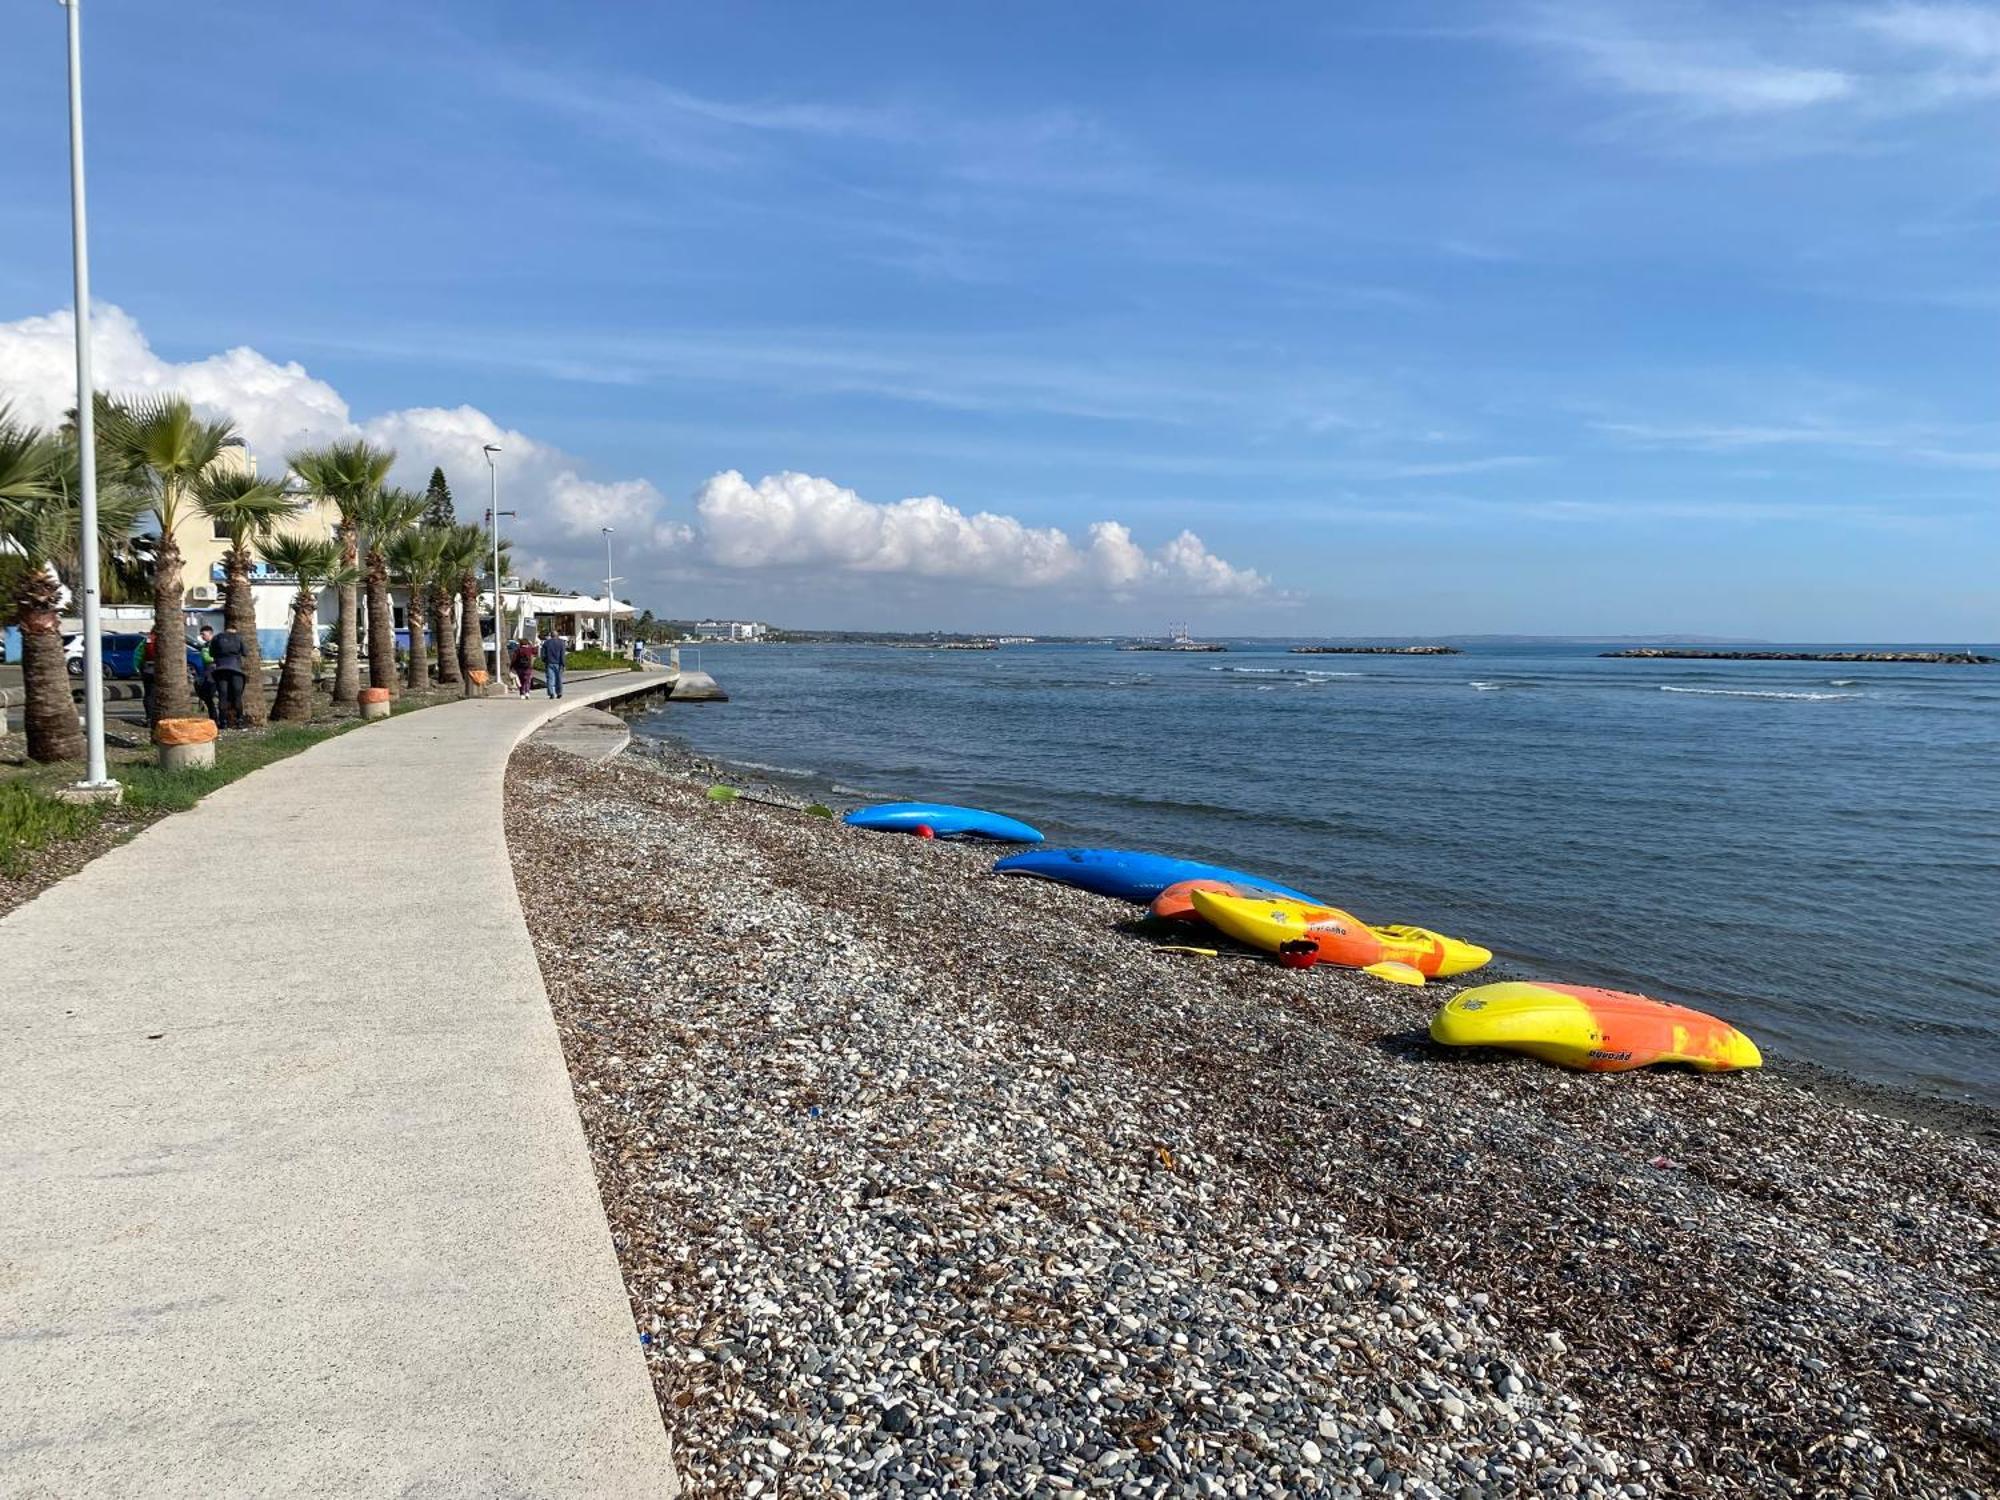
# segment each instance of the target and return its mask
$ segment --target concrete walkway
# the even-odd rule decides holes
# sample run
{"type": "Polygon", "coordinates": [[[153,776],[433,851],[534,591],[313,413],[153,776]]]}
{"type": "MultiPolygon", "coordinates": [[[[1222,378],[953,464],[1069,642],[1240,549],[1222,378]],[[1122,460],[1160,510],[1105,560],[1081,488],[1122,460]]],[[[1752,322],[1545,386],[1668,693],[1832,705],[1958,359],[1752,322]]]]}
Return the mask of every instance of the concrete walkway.
{"type": "Polygon", "coordinates": [[[660,1497],[678,1492],[504,844],[501,782],[510,748],[554,712],[630,691],[632,676],[573,681],[566,701],[468,700],[359,729],[223,788],[0,920],[0,1493],[9,1497],[462,1496],[660,1497]]]}

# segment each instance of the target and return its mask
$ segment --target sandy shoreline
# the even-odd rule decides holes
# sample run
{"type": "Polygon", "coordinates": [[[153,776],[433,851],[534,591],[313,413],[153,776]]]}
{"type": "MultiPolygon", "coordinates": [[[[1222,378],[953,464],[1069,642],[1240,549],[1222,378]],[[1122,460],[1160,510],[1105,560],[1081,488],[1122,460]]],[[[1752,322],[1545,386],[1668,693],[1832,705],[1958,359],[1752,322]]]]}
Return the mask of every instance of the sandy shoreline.
{"type": "Polygon", "coordinates": [[[627,759],[602,769],[530,749],[511,768],[508,817],[517,871],[655,1381],[696,1494],[1032,1494],[1985,1493],[2000,1485],[2000,1335],[1991,1290],[2000,1172],[1990,1145],[1862,1111],[1775,1075],[1582,1078],[1518,1058],[1445,1055],[1421,1035],[1445,988],[1416,992],[1344,974],[1153,954],[1126,907],[1055,887],[991,878],[988,852],[857,833],[781,810],[706,802],[703,781],[627,759]]]}

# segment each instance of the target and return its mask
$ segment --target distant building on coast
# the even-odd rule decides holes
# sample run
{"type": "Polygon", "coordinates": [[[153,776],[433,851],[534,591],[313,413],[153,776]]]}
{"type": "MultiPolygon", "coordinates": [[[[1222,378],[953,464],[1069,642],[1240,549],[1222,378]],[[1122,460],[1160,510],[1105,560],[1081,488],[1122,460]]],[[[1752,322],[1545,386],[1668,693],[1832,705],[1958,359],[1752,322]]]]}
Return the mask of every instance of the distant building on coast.
{"type": "Polygon", "coordinates": [[[758,642],[765,640],[768,634],[767,624],[754,621],[719,621],[710,619],[699,621],[691,627],[691,633],[695,639],[706,641],[758,642]]]}

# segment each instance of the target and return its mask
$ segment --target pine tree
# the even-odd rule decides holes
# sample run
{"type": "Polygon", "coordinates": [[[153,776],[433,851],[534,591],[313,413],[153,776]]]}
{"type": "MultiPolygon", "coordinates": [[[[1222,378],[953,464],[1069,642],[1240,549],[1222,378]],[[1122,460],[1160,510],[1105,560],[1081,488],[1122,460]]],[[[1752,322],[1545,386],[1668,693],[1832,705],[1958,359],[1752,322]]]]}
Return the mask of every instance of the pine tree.
{"type": "Polygon", "coordinates": [[[451,527],[455,522],[452,495],[441,466],[434,468],[426,491],[423,518],[423,524],[436,527],[451,527]]]}

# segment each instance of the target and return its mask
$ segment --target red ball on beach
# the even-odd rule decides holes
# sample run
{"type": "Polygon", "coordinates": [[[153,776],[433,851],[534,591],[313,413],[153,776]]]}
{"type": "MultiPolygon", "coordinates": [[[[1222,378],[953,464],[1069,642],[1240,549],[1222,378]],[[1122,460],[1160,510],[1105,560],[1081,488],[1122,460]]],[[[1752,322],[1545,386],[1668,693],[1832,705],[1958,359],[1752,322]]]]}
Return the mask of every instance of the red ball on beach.
{"type": "Polygon", "coordinates": [[[1317,946],[1305,944],[1287,944],[1276,955],[1279,964],[1287,968],[1301,969],[1313,967],[1318,961],[1317,946]]]}
{"type": "Polygon", "coordinates": [[[934,839],[936,835],[934,830],[929,824],[916,824],[912,831],[915,836],[922,839],[934,839]]]}

